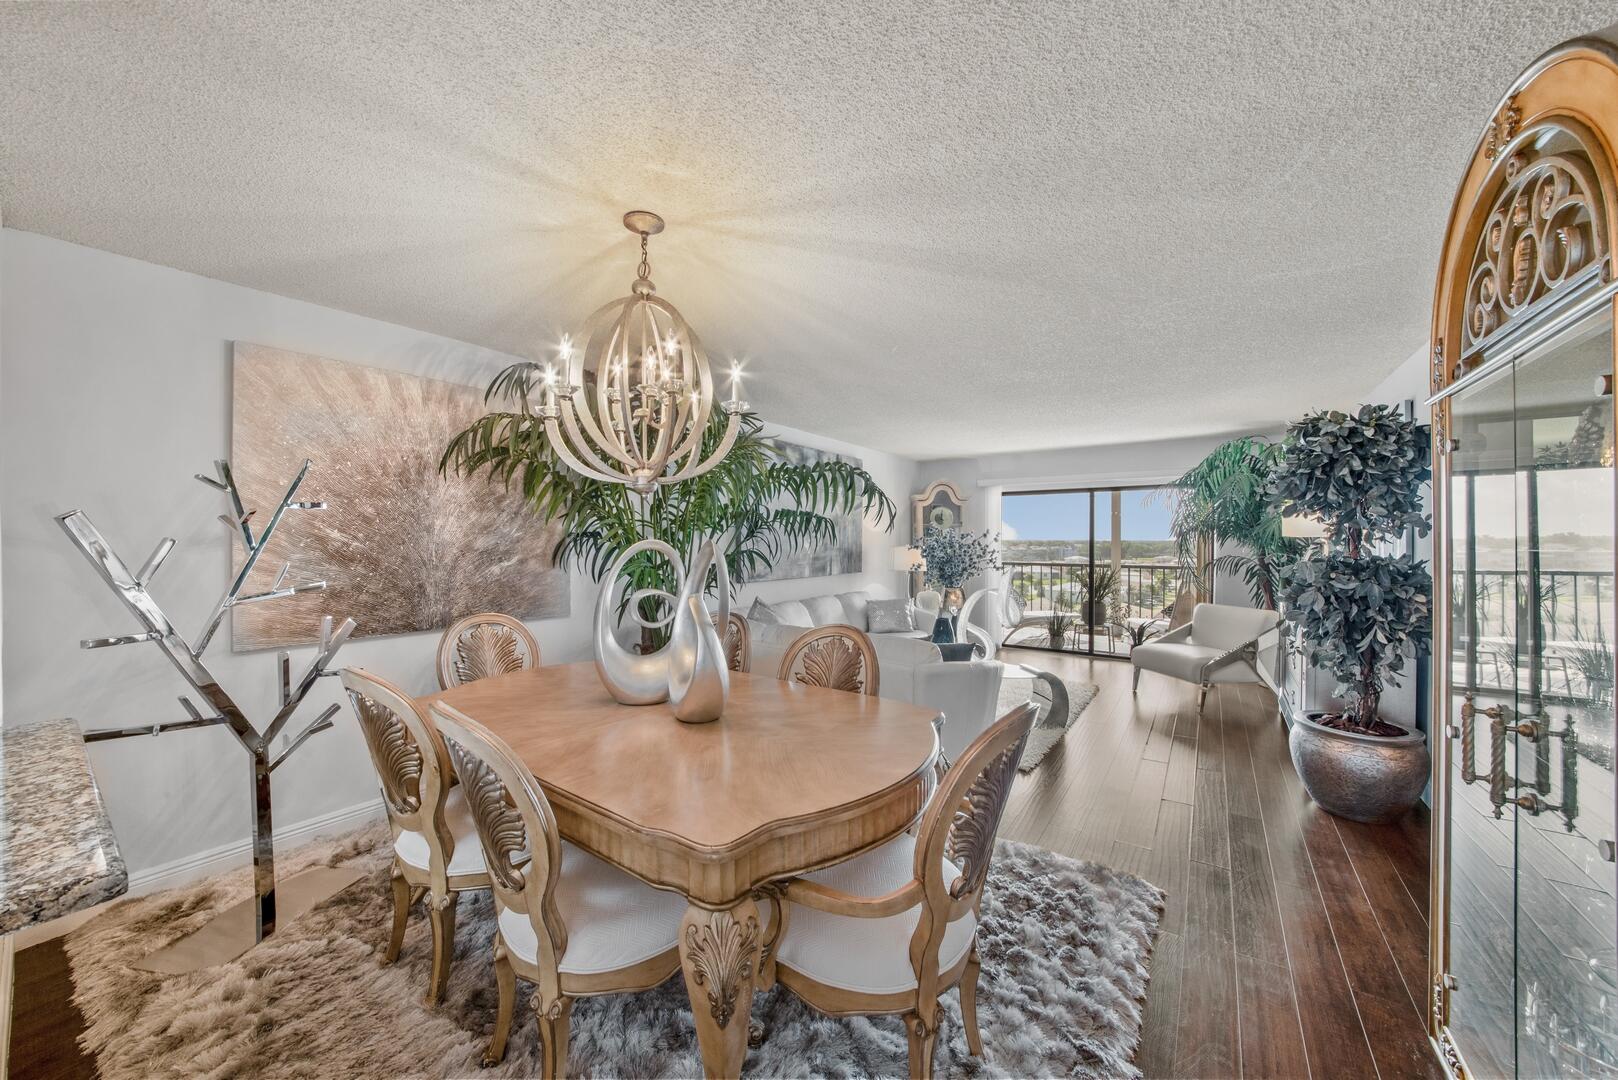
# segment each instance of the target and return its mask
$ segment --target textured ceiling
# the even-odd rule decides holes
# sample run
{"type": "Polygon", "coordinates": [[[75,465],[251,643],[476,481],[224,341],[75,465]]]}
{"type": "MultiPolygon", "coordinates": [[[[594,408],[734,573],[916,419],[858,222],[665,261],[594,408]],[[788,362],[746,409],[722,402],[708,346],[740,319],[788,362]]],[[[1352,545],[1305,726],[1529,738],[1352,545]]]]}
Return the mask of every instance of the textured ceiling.
{"type": "Polygon", "coordinates": [[[0,5],[0,202],[8,225],[534,357],[632,279],[634,240],[617,223],[624,209],[647,206],[671,224],[653,244],[654,278],[719,356],[749,357],[748,395],[767,419],[918,457],[1141,440],[1264,426],[1369,389],[1424,340],[1431,279],[1454,185],[1491,106],[1522,67],[1547,46],[1610,21],[1610,4],[1365,0],[1342,3],[1046,4],[603,2],[587,4],[289,2],[268,4],[102,3],[0,5]]]}

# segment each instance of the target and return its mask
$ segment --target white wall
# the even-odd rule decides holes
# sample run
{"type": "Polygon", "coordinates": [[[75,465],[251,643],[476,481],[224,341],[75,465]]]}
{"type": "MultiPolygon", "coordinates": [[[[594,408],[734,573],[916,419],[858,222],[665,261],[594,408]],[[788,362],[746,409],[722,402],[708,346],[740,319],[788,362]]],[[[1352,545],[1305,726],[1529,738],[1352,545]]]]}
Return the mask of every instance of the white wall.
{"type": "MultiPolygon", "coordinates": [[[[1425,424],[1430,422],[1430,412],[1424,403],[1430,391],[1430,353],[1427,345],[1423,344],[1380,383],[1352,406],[1364,403],[1400,405],[1407,400],[1414,400],[1416,421],[1425,424]]],[[[1385,688],[1381,703],[1381,713],[1391,721],[1416,727],[1418,718],[1418,697],[1415,664],[1409,663],[1399,685],[1385,688]]],[[[1431,568],[1433,555],[1433,535],[1429,534],[1416,540],[1416,556],[1431,568]]],[[[1423,489],[1425,510],[1430,515],[1432,511],[1432,490],[1430,481],[1423,489]]]]}
{"type": "MultiPolygon", "coordinates": [[[[68,509],[84,509],[130,565],[138,565],[162,535],[180,540],[152,590],[183,629],[197,625],[226,582],[233,550],[218,521],[218,494],[191,478],[229,451],[231,341],[243,340],[479,386],[512,358],[483,348],[10,229],[0,235],[0,457],[8,466],[0,475],[0,571],[8,585],[0,601],[4,715],[10,724],[48,715],[72,715],[88,729],[177,719],[183,683],[150,645],[81,652],[78,639],[131,632],[134,623],[52,519],[68,509]]],[[[95,744],[90,754],[125,855],[134,874],[245,840],[249,826],[244,755],[227,732],[210,729],[95,744]]],[[[275,775],[276,821],[283,827],[371,801],[377,787],[362,741],[345,711],[335,730],[315,737],[275,775]]],[[[416,693],[435,688],[431,666],[436,633],[352,641],[339,661],[374,669],[416,693]]],[[[224,631],[207,656],[214,671],[257,721],[275,698],[273,653],[232,654],[224,631]]],[[[756,590],[774,598],[900,582],[888,554],[902,527],[892,535],[865,530],[865,573],[842,578],[767,583],[756,590]]],[[[569,617],[532,622],[547,663],[586,659],[593,584],[575,576],[569,617]]],[[[913,461],[773,426],[788,439],[858,456],[905,513],[914,481],[913,461]]],[[[340,694],[334,679],[312,693],[301,715],[311,717],[340,694]]],[[[294,650],[295,669],[311,653],[294,650]]]]}

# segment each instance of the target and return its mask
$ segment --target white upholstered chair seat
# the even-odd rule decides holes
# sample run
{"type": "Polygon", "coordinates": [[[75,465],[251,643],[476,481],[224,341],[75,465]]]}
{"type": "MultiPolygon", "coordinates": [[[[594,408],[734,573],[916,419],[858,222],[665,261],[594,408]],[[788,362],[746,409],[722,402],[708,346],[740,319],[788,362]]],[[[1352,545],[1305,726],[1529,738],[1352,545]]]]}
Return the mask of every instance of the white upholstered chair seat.
{"type": "MultiPolygon", "coordinates": [[[[627,968],[675,947],[687,903],[678,894],[655,889],[563,840],[561,874],[554,893],[557,909],[567,930],[567,945],[558,969],[566,974],[587,975],[627,968]]],[[[511,954],[532,965],[538,959],[535,932],[527,913],[505,908],[498,915],[499,932],[511,954]]]]}
{"type": "Polygon", "coordinates": [[[1199,684],[1198,709],[1200,713],[1211,686],[1222,684],[1274,681],[1282,634],[1280,614],[1270,610],[1201,603],[1195,605],[1189,622],[1137,646],[1131,652],[1134,686],[1138,689],[1140,673],[1144,670],[1199,684]]]}
{"type": "MultiPolygon", "coordinates": [[[[484,853],[470,812],[460,787],[454,787],[445,798],[445,822],[454,841],[454,849],[446,869],[448,877],[485,872],[484,853]]],[[[400,859],[411,866],[423,870],[428,870],[430,865],[429,849],[425,837],[419,832],[401,831],[395,842],[395,852],[400,859]]]]}
{"type": "MultiPolygon", "coordinates": [[[[1149,641],[1135,647],[1131,655],[1135,666],[1148,671],[1195,683],[1202,682],[1203,666],[1221,655],[1225,649],[1187,643],[1161,645],[1149,641]]],[[[1209,671],[1206,681],[1210,684],[1253,682],[1254,678],[1252,670],[1248,665],[1230,665],[1209,671]]]]}
{"type": "MultiPolygon", "coordinates": [[[[897,914],[880,918],[860,918],[836,915],[794,904],[778,952],[778,963],[825,985],[871,994],[897,993],[916,988],[916,975],[909,957],[910,940],[922,910],[920,904],[897,914]]],[[[893,891],[914,879],[915,838],[903,834],[884,845],[851,860],[804,876],[809,880],[856,896],[874,897],[893,891]]],[[[946,972],[962,961],[972,946],[977,920],[969,910],[948,926],[940,948],[939,970],[946,972]]],[[[946,884],[955,880],[959,870],[945,859],[943,877],[946,884]]]]}

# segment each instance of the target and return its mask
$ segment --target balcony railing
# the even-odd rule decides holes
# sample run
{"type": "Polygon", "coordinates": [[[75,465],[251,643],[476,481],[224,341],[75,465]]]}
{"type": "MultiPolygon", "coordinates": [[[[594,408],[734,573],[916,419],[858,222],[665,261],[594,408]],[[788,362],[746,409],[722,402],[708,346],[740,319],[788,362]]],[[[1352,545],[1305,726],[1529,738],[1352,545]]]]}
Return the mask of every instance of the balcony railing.
{"type": "Polygon", "coordinates": [[[1157,618],[1172,603],[1180,588],[1181,568],[1172,562],[1097,562],[1094,567],[1095,604],[1091,601],[1092,577],[1089,563],[1008,561],[1003,564],[1009,576],[1009,585],[1021,598],[1026,611],[1020,627],[1007,627],[1007,644],[1027,644],[1070,651],[1125,652],[1129,643],[1125,620],[1157,618]]]}
{"type": "MultiPolygon", "coordinates": [[[[1614,598],[1614,574],[1610,571],[1540,571],[1538,627],[1543,647],[1538,663],[1539,691],[1546,696],[1576,700],[1610,700],[1613,682],[1613,627],[1602,617],[1614,598]]],[[[1470,627],[1467,618],[1467,574],[1459,569],[1452,574],[1451,591],[1455,651],[1453,677],[1457,686],[1529,693],[1532,674],[1528,666],[1531,628],[1527,574],[1509,570],[1473,572],[1470,627]]]]}

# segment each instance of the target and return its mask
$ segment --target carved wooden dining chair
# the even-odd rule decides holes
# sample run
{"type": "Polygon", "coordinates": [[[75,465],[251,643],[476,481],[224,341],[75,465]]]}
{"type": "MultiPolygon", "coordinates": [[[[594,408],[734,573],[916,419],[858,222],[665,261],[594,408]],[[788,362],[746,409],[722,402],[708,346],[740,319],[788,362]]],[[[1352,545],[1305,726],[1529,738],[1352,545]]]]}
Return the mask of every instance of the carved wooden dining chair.
{"type": "Polygon", "coordinates": [[[482,851],[464,794],[450,783],[452,774],[447,754],[426,713],[395,686],[362,669],[347,668],[341,674],[381,783],[384,803],[395,844],[391,875],[394,911],[391,934],[381,962],[386,965],[395,961],[403,944],[409,910],[425,895],[432,934],[433,956],[426,1003],[435,1004],[443,1000],[452,961],[457,900],[460,892],[490,887],[482,851]]]}
{"type": "Polygon", "coordinates": [[[501,739],[452,707],[435,702],[432,712],[470,806],[487,863],[497,915],[493,959],[500,1000],[494,1030],[482,1063],[489,1068],[503,1060],[512,1020],[518,976],[536,985],[532,1006],[539,1025],[543,1076],[551,1079],[565,1074],[572,1002],[578,997],[640,991],[658,986],[680,968],[677,935],[688,905],[680,895],[653,888],[561,838],[550,804],[529,770],[501,739]]]}
{"type": "Polygon", "coordinates": [[[746,618],[738,612],[730,612],[726,621],[722,624],[718,616],[714,616],[715,628],[723,643],[727,666],[731,670],[745,673],[750,671],[751,652],[750,631],[746,618]]]}
{"type": "Polygon", "coordinates": [[[540,652],[537,641],[522,622],[510,616],[491,611],[467,616],[457,621],[446,630],[440,641],[437,653],[438,682],[441,689],[447,689],[479,679],[540,666],[540,652]]]}
{"type": "Polygon", "coordinates": [[[847,624],[832,624],[807,631],[792,641],[783,655],[778,674],[780,680],[877,696],[879,682],[879,668],[873,644],[863,631],[847,624]]]}
{"type": "Polygon", "coordinates": [[[909,1043],[909,1070],[912,1077],[931,1077],[941,995],[958,985],[968,1049],[975,1056],[983,1056],[975,1005],[980,964],[975,938],[982,892],[994,849],[995,837],[1037,709],[1025,702],[989,727],[957,758],[925,812],[916,837],[904,834],[861,856],[792,881],[785,886],[786,916],[772,959],[775,978],[817,1010],[830,1015],[902,1014],[909,1043]]]}

